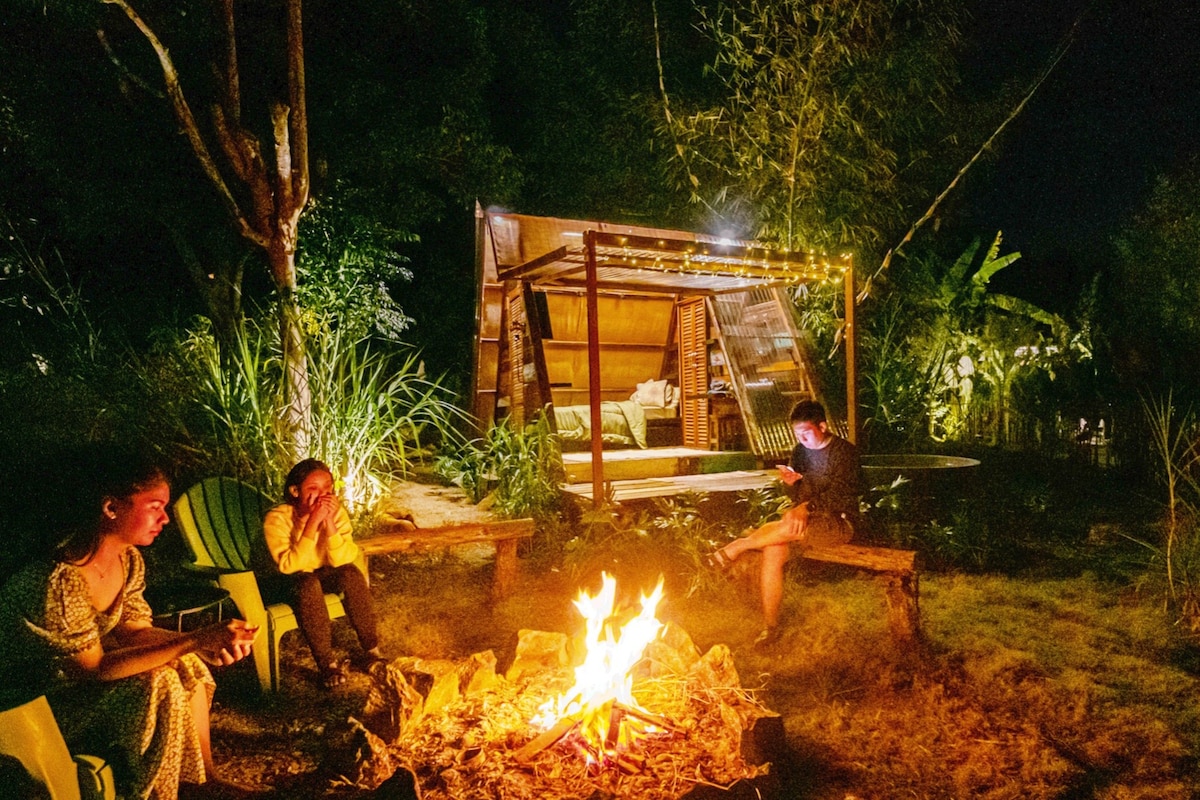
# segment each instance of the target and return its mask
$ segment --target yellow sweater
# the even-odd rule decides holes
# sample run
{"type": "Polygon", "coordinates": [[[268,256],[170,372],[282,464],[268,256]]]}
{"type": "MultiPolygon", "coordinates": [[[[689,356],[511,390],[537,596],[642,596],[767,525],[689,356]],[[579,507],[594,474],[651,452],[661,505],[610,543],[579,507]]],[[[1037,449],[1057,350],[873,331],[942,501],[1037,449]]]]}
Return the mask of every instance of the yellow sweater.
{"type": "Polygon", "coordinates": [[[340,566],[355,561],[358,556],[358,548],[351,537],[352,525],[350,518],[344,507],[339,507],[335,520],[336,533],[322,539],[319,543],[311,538],[301,538],[309,515],[298,515],[296,507],[285,503],[277,506],[268,511],[264,519],[264,534],[267,548],[282,574],[313,571],[323,566],[340,566]]]}

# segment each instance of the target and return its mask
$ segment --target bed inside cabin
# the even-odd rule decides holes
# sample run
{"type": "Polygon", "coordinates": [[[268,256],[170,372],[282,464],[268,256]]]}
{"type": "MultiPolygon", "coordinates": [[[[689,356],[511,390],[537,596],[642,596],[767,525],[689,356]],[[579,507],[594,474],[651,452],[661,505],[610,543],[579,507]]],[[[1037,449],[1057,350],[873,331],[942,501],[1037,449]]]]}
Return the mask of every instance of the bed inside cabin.
{"type": "MultiPolygon", "coordinates": [[[[605,446],[646,448],[680,445],[682,441],[679,408],[678,388],[665,379],[650,379],[639,384],[627,400],[601,400],[601,438],[605,446]]],[[[591,409],[589,404],[565,405],[553,403],[554,425],[566,451],[591,447],[591,409]]]]}
{"type": "MultiPolygon", "coordinates": [[[[648,296],[620,295],[598,297],[601,379],[601,438],[606,448],[644,448],[681,445],[682,441],[679,408],[675,299],[671,296],[648,296]]],[[[556,429],[565,450],[588,449],[591,441],[585,297],[577,292],[537,291],[535,302],[556,429]]]]}

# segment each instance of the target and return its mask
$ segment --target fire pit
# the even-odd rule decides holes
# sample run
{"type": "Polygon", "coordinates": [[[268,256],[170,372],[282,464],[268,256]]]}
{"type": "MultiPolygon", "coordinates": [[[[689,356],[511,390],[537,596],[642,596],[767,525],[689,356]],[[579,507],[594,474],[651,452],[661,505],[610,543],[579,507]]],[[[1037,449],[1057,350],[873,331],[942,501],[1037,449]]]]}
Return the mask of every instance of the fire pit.
{"type": "Polygon", "coordinates": [[[441,800],[614,797],[665,800],[697,796],[713,787],[746,786],[752,796],[765,796],[773,788],[768,769],[783,740],[781,720],[741,687],[729,650],[719,643],[702,655],[684,631],[654,617],[663,586],[643,598],[638,611],[615,609],[616,584],[607,574],[596,596],[581,592],[575,604],[587,623],[582,643],[573,648],[564,633],[521,630],[515,660],[503,676],[497,673],[495,656],[488,650],[460,661],[401,658],[373,671],[374,684],[364,710],[360,757],[350,781],[364,788],[375,788],[400,767],[415,773],[423,798],[441,800]]]}

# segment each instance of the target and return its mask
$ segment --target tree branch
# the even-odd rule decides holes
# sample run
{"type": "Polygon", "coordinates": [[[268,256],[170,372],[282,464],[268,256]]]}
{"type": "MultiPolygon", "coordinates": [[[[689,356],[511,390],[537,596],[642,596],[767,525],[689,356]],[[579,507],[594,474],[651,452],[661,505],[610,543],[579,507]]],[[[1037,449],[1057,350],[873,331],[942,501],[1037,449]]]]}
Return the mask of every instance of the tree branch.
{"type": "Polygon", "coordinates": [[[274,215],[274,204],[273,193],[268,177],[259,142],[254,136],[240,127],[233,129],[227,123],[224,110],[221,106],[214,106],[212,110],[217,138],[238,177],[246,186],[250,192],[253,220],[250,226],[255,233],[254,237],[245,237],[267,250],[272,233],[272,219],[274,215]]]}
{"type": "Polygon", "coordinates": [[[277,179],[276,206],[279,222],[284,223],[290,219],[294,206],[291,142],[289,133],[289,109],[281,103],[272,104],[271,115],[273,128],[275,155],[275,171],[277,179]]]}
{"type": "Polygon", "coordinates": [[[225,59],[223,80],[220,82],[224,89],[224,100],[222,104],[229,122],[234,126],[241,127],[240,113],[241,109],[240,80],[236,39],[236,30],[233,6],[233,0],[221,0],[221,21],[224,29],[225,43],[225,59]]]}
{"type": "Polygon", "coordinates": [[[309,194],[308,146],[306,91],[301,10],[301,0],[289,0],[287,8],[288,19],[287,26],[290,127],[292,183],[290,187],[292,200],[290,211],[293,224],[297,224],[301,212],[307,203],[309,194]]]}
{"type": "Polygon", "coordinates": [[[135,25],[152,46],[162,68],[168,96],[177,120],[181,126],[205,174],[216,188],[222,202],[243,236],[261,246],[266,244],[247,221],[223,178],[204,140],[184,95],[176,69],[168,51],[156,35],[129,4],[124,0],[101,0],[106,3],[117,5],[135,25]]]}
{"type": "Polygon", "coordinates": [[[1058,51],[1053,56],[1050,63],[1015,108],[958,172],[943,191],[937,195],[928,209],[910,228],[899,243],[886,253],[879,267],[866,281],[856,300],[860,303],[869,296],[872,284],[890,265],[892,259],[913,237],[918,229],[932,217],[941,203],[954,189],[965,174],[983,155],[1011,122],[1018,116],[1061,61],[1073,43],[1075,35],[1087,10],[1086,8],[1075,20],[1058,51]]]}
{"type": "Polygon", "coordinates": [[[157,90],[147,82],[127,68],[121,60],[117,57],[110,44],[103,29],[97,29],[96,35],[102,47],[109,59],[126,77],[132,83],[152,96],[161,99],[165,98],[163,93],[157,90]]]}

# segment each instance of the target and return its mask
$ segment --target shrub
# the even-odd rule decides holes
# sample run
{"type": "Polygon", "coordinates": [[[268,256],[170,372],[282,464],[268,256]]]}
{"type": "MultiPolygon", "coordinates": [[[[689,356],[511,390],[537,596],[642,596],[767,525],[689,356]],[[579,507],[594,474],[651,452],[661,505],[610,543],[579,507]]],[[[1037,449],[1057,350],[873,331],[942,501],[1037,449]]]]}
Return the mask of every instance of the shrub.
{"type": "Polygon", "coordinates": [[[560,485],[563,479],[561,448],[557,435],[552,432],[544,410],[532,421],[519,430],[507,420],[493,426],[484,437],[465,444],[438,458],[435,465],[439,474],[464,489],[473,502],[477,503],[490,493],[493,497],[493,507],[500,516],[515,518],[529,516],[546,518],[561,507],[560,485]]]}

